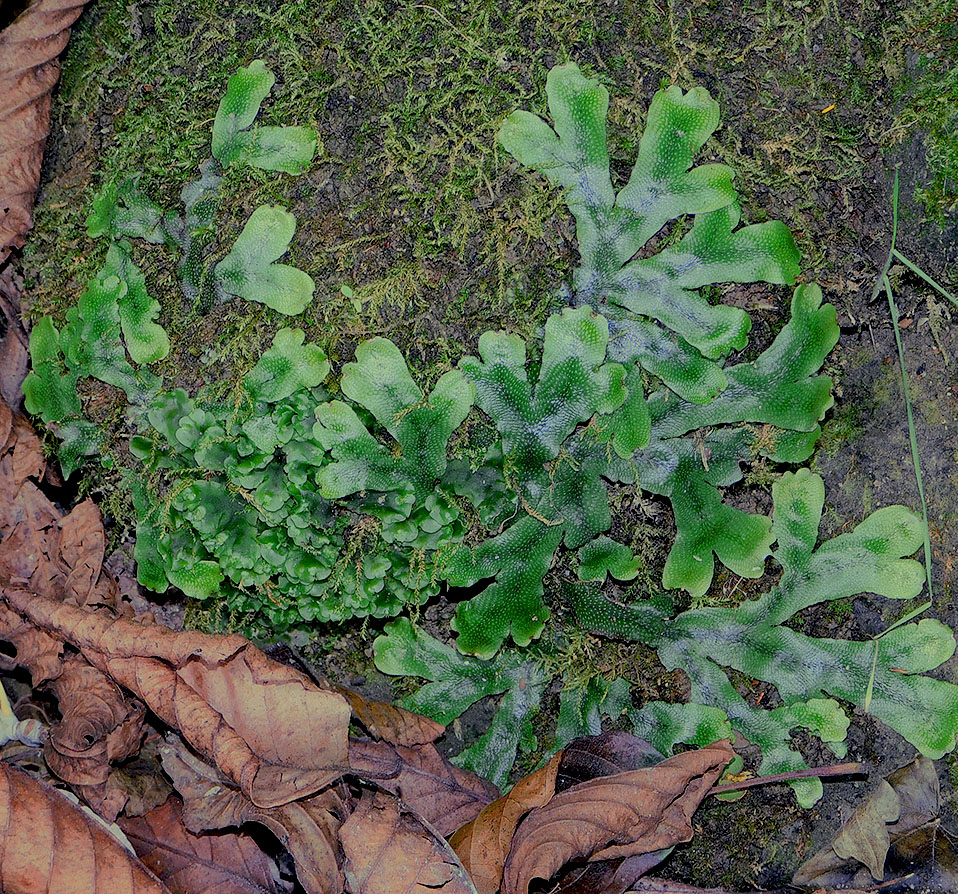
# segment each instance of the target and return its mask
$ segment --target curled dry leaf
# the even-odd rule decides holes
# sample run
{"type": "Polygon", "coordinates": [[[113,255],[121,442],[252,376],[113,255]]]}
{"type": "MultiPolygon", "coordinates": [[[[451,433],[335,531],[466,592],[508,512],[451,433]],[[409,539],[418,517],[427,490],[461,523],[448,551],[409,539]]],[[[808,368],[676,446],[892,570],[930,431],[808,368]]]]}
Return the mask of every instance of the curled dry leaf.
{"type": "Polygon", "coordinates": [[[247,822],[259,823],[269,829],[287,849],[294,859],[298,879],[308,894],[340,894],[344,886],[337,844],[338,831],[348,812],[337,793],[330,789],[308,798],[271,808],[258,808],[216,770],[197,758],[180,742],[172,740],[161,748],[164,769],[170,775],[183,798],[183,817],[187,830],[196,834],[210,830],[237,827],[247,822]]]}
{"type": "Polygon", "coordinates": [[[449,835],[476,817],[485,806],[493,802],[500,794],[496,787],[472,772],[453,765],[431,743],[414,748],[366,740],[351,739],[349,749],[351,770],[359,776],[400,797],[404,803],[444,835],[449,835]]]}
{"type": "Polygon", "coordinates": [[[150,731],[136,756],[111,769],[105,783],[95,786],[74,786],[81,796],[100,815],[108,821],[115,821],[121,810],[127,816],[140,816],[165,803],[173,789],[162,772],[156,746],[163,741],[157,733],[150,731]]]}
{"type": "Polygon", "coordinates": [[[345,870],[347,889],[352,894],[477,894],[476,890],[454,852],[447,842],[411,813],[401,810],[398,802],[388,794],[367,792],[342,828],[340,838],[345,856],[345,870]]]}
{"type": "Polygon", "coordinates": [[[894,847],[906,861],[914,857],[911,844],[920,832],[936,825],[940,810],[939,781],[933,762],[924,756],[890,774],[851,815],[830,843],[814,854],[799,867],[793,878],[793,885],[812,888],[827,886],[840,887],[859,880],[858,869],[864,864],[874,881],[881,881],[889,848],[894,847]]]}
{"type": "Polygon", "coordinates": [[[20,586],[50,598],[71,601],[79,605],[100,604],[116,607],[116,582],[101,570],[105,537],[101,515],[91,500],[84,500],[65,517],[36,485],[47,473],[40,442],[25,416],[14,414],[6,404],[0,404],[0,469],[0,492],[6,498],[0,502],[0,581],[6,586],[20,586]]]}
{"type": "Polygon", "coordinates": [[[23,246],[25,235],[32,225],[31,211],[39,183],[42,157],[49,128],[51,92],[59,77],[60,67],[57,58],[69,41],[69,29],[82,12],[86,0],[34,0],[20,16],[0,34],[0,264],[9,255],[11,248],[23,246]]]}
{"type": "Polygon", "coordinates": [[[7,894],[46,894],[50,892],[84,894],[160,894],[169,890],[100,825],[53,788],[0,761],[0,830],[4,831],[0,845],[0,888],[7,894]]]}
{"type": "Polygon", "coordinates": [[[57,697],[63,721],[52,728],[45,749],[45,760],[52,771],[72,784],[94,786],[106,783],[111,763],[123,760],[136,753],[143,738],[144,709],[141,705],[125,698],[114,682],[74,654],[64,662],[63,672],[48,686],[57,697]]]}
{"type": "MultiPolygon", "coordinates": [[[[115,595],[108,592],[98,597],[93,593],[100,579],[106,543],[101,513],[92,500],[86,499],[75,507],[60,523],[59,561],[66,577],[63,582],[64,601],[81,606],[99,603],[116,606],[115,595]],[[108,596],[108,601],[103,602],[104,596],[108,596]]],[[[108,591],[110,578],[104,577],[101,586],[108,591]]]]}
{"type": "Polygon", "coordinates": [[[513,835],[522,817],[534,808],[544,806],[555,793],[556,779],[562,754],[554,756],[551,761],[516,784],[510,792],[484,808],[474,820],[458,830],[450,839],[450,843],[473,880],[479,894],[494,894],[499,890],[506,857],[510,851],[513,835]]]}
{"type": "Polygon", "coordinates": [[[276,883],[273,872],[274,864],[248,834],[240,832],[192,834],[184,825],[182,803],[176,798],[170,798],[166,803],[139,817],[124,817],[119,820],[120,826],[132,844],[142,862],[160,878],[174,894],[276,894],[281,890],[276,883]]]}
{"type": "MultiPolygon", "coordinates": [[[[4,333],[0,340],[0,400],[4,401],[11,407],[18,407],[22,400],[22,384],[27,374],[29,340],[20,318],[20,301],[23,283],[22,276],[16,275],[12,264],[4,264],[0,260],[0,314],[5,320],[4,333]]],[[[7,438],[0,429],[0,444],[7,438]]]]}
{"type": "Polygon", "coordinates": [[[502,894],[526,894],[533,878],[550,878],[564,864],[573,859],[603,860],[655,851],[692,838],[691,815],[734,754],[727,739],[694,751],[684,752],[649,768],[622,772],[580,783],[556,795],[543,807],[534,809],[519,825],[505,867],[502,894]]]}
{"type": "Polygon", "coordinates": [[[322,789],[346,770],[348,758],[347,736],[350,712],[347,702],[336,693],[319,688],[298,671],[272,661],[243,637],[208,635],[193,631],[178,633],[159,625],[147,626],[120,619],[115,620],[16,589],[2,594],[9,605],[39,628],[74,645],[86,659],[136,695],[167,724],[181,731],[185,739],[216,766],[258,806],[267,807],[290,802],[322,789]]]}
{"type": "Polygon", "coordinates": [[[666,758],[646,741],[626,731],[610,731],[596,736],[586,736],[573,739],[563,751],[555,788],[561,792],[573,785],[596,778],[632,770],[655,766],[666,758]]]}
{"type": "Polygon", "coordinates": [[[408,746],[422,745],[433,742],[443,734],[445,727],[435,721],[391,704],[365,698],[359,693],[324,678],[319,681],[323,686],[339,693],[348,701],[354,717],[367,731],[373,737],[395,745],[408,746]]]}
{"type": "MultiPolygon", "coordinates": [[[[26,419],[0,403],[0,492],[12,498],[0,501],[0,586],[25,586],[52,599],[115,605],[115,582],[102,571],[102,555],[105,539],[101,516],[94,504],[87,499],[65,517],[36,485],[46,472],[39,441],[26,419]]],[[[82,788],[88,801],[111,820],[122,807],[125,800],[115,788],[108,796],[105,785],[112,761],[123,760],[135,751],[142,736],[143,708],[126,697],[112,680],[77,656],[63,660],[63,642],[43,631],[6,606],[0,604],[0,639],[12,643],[17,658],[3,660],[3,667],[24,666],[29,670],[35,687],[47,682],[60,703],[61,722],[52,728],[44,750],[50,768],[63,779],[82,788]]]]}

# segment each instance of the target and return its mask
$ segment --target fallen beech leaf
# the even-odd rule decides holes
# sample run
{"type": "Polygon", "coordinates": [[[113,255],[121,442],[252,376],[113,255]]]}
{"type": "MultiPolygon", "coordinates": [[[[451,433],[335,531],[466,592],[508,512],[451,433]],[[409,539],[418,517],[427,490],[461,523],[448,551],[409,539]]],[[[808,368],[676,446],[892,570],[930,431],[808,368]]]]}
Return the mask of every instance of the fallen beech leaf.
{"type": "Polygon", "coordinates": [[[353,714],[372,737],[383,740],[395,745],[414,746],[433,742],[441,736],[445,730],[444,726],[430,719],[385,702],[368,699],[356,692],[324,678],[320,682],[323,686],[339,693],[349,702],[353,714]]]}
{"type": "Polygon", "coordinates": [[[241,832],[193,834],[186,829],[182,816],[182,804],[176,797],[140,817],[124,817],[119,820],[120,826],[134,847],[141,861],[161,879],[174,894],[277,894],[280,890],[273,876],[274,864],[249,835],[241,832]]]}
{"type": "Polygon", "coordinates": [[[476,890],[454,852],[445,841],[426,827],[411,813],[403,812],[395,799],[381,792],[367,793],[341,829],[340,839],[345,855],[345,871],[347,890],[354,894],[477,894],[476,890]]]}
{"type": "Polygon", "coordinates": [[[49,129],[51,92],[59,77],[60,67],[57,58],[69,40],[69,29],[82,11],[86,0],[34,0],[27,9],[0,34],[0,264],[9,255],[11,248],[23,246],[25,235],[32,225],[31,212],[39,183],[42,155],[49,129]]]}
{"type": "MultiPolygon", "coordinates": [[[[19,407],[22,400],[22,384],[27,374],[29,357],[28,351],[29,339],[20,318],[20,300],[22,293],[23,281],[22,276],[16,275],[12,264],[4,264],[0,260],[0,312],[5,320],[4,334],[0,339],[0,399],[12,407],[19,407]]],[[[0,445],[7,439],[0,426],[0,445]]]]}
{"type": "Polygon", "coordinates": [[[56,676],[62,671],[63,643],[47,635],[25,620],[17,613],[0,603],[0,640],[10,643],[15,651],[15,658],[0,653],[0,670],[10,671],[21,665],[29,669],[34,687],[56,676]]]}
{"type": "Polygon", "coordinates": [[[176,632],[160,625],[147,626],[83,610],[19,590],[2,590],[0,594],[14,609],[41,629],[67,641],[83,652],[85,658],[132,692],[166,723],[180,731],[188,742],[211,761],[257,805],[267,808],[305,797],[340,777],[347,768],[349,706],[339,694],[321,689],[295,669],[273,662],[241,635],[215,636],[192,631],[176,632]]]}
{"type": "MultiPolygon", "coordinates": [[[[86,499],[75,507],[61,522],[59,549],[61,563],[65,566],[64,599],[72,604],[83,606],[92,603],[94,588],[100,578],[106,542],[100,512],[92,500],[86,499]]],[[[115,598],[105,604],[115,605],[115,598]]]]}
{"type": "Polygon", "coordinates": [[[843,859],[854,859],[866,865],[875,881],[882,881],[885,859],[891,842],[886,824],[898,820],[900,815],[900,803],[895,791],[887,781],[882,780],[878,788],[863,805],[856,809],[843,826],[832,843],[832,848],[837,856],[843,859]]]}
{"type": "Polygon", "coordinates": [[[564,749],[558,773],[556,791],[563,791],[573,785],[599,777],[655,766],[666,758],[646,741],[632,734],[622,731],[610,731],[599,735],[576,738],[564,749]]]}
{"type": "MultiPolygon", "coordinates": [[[[575,738],[563,752],[557,782],[557,791],[563,791],[575,784],[602,776],[654,766],[664,760],[664,756],[645,740],[623,731],[610,731],[601,735],[575,738]]],[[[654,851],[614,860],[594,861],[567,871],[557,883],[556,894],[624,894],[640,878],[661,862],[672,850],[671,846],[654,851]]]]}
{"type": "Polygon", "coordinates": [[[932,760],[920,757],[911,763],[891,773],[852,814],[830,843],[814,854],[799,867],[793,878],[794,885],[812,888],[845,886],[855,878],[860,865],[865,865],[873,879],[881,881],[889,848],[901,849],[900,856],[909,861],[916,845],[920,847],[925,836],[915,834],[930,829],[932,841],[940,810],[939,782],[932,760]]]}
{"type": "Polygon", "coordinates": [[[51,729],[44,755],[50,770],[71,784],[95,786],[106,782],[111,762],[121,761],[136,753],[143,738],[144,710],[142,706],[126,699],[115,683],[98,670],[75,655],[64,661],[63,672],[48,685],[58,699],[62,721],[51,729]]]}
{"type": "Polygon", "coordinates": [[[432,825],[443,835],[449,835],[476,817],[485,806],[493,802],[500,794],[496,787],[472,772],[453,765],[431,744],[410,748],[366,740],[350,739],[350,766],[356,774],[399,796],[407,806],[432,825]]]}
{"type": "Polygon", "coordinates": [[[272,831],[293,857],[299,881],[308,894],[340,894],[344,886],[336,841],[340,826],[347,812],[339,796],[330,789],[312,797],[271,808],[261,808],[254,805],[237,789],[231,786],[218,771],[201,761],[182,744],[173,740],[160,747],[164,768],[183,797],[183,818],[187,829],[194,833],[239,826],[247,822],[259,823],[272,831]]]}
{"type": "Polygon", "coordinates": [[[166,802],[172,792],[172,788],[162,772],[156,746],[163,741],[157,733],[152,732],[147,737],[135,758],[125,761],[119,766],[112,768],[105,783],[89,786],[73,786],[87,803],[100,815],[110,822],[115,821],[121,811],[128,817],[141,816],[166,802]]]}
{"type": "Polygon", "coordinates": [[[50,892],[93,894],[159,894],[169,890],[101,826],[52,787],[0,761],[0,819],[2,864],[0,868],[0,885],[5,894],[46,894],[50,892]]]}
{"type": "Polygon", "coordinates": [[[650,768],[628,771],[583,782],[555,795],[549,803],[530,812],[517,829],[512,848],[505,864],[503,894],[526,894],[533,878],[550,878],[565,863],[576,858],[603,860],[655,851],[692,838],[691,815],[734,754],[727,739],[698,750],[681,753],[650,768]]]}
{"type": "Polygon", "coordinates": [[[561,755],[557,755],[547,764],[517,783],[510,792],[484,808],[474,820],[461,828],[450,838],[450,844],[456,852],[473,881],[479,894],[494,894],[499,890],[506,857],[509,853],[514,832],[520,821],[531,809],[545,805],[554,794],[561,755]]]}
{"type": "Polygon", "coordinates": [[[672,847],[644,854],[635,855],[621,860],[599,861],[589,863],[569,869],[557,883],[551,894],[625,894],[633,889],[633,885],[662,861],[671,852],[672,847]]]}
{"type": "Polygon", "coordinates": [[[57,565],[60,515],[53,505],[32,481],[26,480],[14,491],[5,491],[14,495],[7,508],[2,529],[3,539],[0,543],[0,577],[11,585],[28,586],[35,592],[54,598],[58,595],[61,572],[57,565]]]}

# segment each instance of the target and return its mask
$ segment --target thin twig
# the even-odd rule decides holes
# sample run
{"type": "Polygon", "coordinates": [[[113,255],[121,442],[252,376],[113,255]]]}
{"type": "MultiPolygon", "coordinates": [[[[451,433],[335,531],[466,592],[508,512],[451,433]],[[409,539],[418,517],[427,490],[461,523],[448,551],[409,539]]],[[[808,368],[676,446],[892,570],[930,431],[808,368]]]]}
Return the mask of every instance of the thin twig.
{"type": "Polygon", "coordinates": [[[729,783],[713,787],[706,794],[715,795],[723,793],[757,786],[806,778],[822,778],[846,775],[857,775],[865,772],[865,765],[857,762],[849,762],[829,766],[792,771],[761,777],[755,777],[737,782],[729,783]]]}

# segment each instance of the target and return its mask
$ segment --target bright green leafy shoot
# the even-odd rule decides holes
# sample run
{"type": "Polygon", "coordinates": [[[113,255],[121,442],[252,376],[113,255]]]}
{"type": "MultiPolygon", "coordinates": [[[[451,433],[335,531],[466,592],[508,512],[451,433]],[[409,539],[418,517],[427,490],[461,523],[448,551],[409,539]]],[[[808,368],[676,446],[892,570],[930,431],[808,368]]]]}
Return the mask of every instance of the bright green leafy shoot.
{"type": "Polygon", "coordinates": [[[489,729],[476,743],[452,760],[456,763],[491,780],[501,787],[506,783],[518,749],[523,745],[530,751],[535,741],[530,716],[538,709],[549,675],[533,660],[517,651],[507,652],[489,662],[464,656],[413,625],[404,617],[386,625],[384,634],[376,639],[374,646],[376,667],[383,673],[418,677],[430,680],[416,692],[402,700],[403,707],[448,724],[481,698],[505,692],[489,729]]]}
{"type": "Polygon", "coordinates": [[[321,384],[328,374],[330,367],[325,355],[319,347],[313,344],[304,344],[305,334],[301,329],[284,328],[278,331],[274,337],[272,345],[260,358],[256,365],[244,378],[244,387],[252,399],[270,403],[284,400],[301,389],[309,389],[321,384]]]}
{"type": "Polygon", "coordinates": [[[343,401],[333,401],[317,408],[316,437],[332,455],[335,461],[321,471],[319,478],[324,496],[331,499],[344,497],[359,491],[373,491],[396,494],[402,503],[409,505],[414,501],[425,501],[446,469],[446,455],[449,438],[464,420],[473,402],[474,389],[457,369],[442,376],[427,399],[415,383],[399,350],[388,340],[378,338],[361,344],[356,351],[357,361],[344,367],[341,386],[344,395],[368,410],[394,440],[399,450],[386,449],[369,432],[355,411],[343,401]]]}
{"type": "Polygon", "coordinates": [[[129,244],[123,241],[111,245],[106,258],[104,270],[109,276],[114,276],[123,284],[117,299],[119,321],[126,347],[132,361],[138,364],[149,364],[163,359],[168,355],[170,347],[169,338],[164,328],[155,321],[161,310],[158,302],[147,294],[144,273],[131,261],[129,244]]]}
{"type": "MultiPolygon", "coordinates": [[[[691,678],[692,702],[723,710],[734,728],[763,750],[762,774],[805,768],[801,755],[791,747],[791,730],[800,726],[827,743],[841,757],[848,719],[835,697],[861,707],[892,727],[924,754],[936,759],[954,748],[958,732],[958,686],[922,675],[952,657],[956,641],[948,627],[933,619],[896,626],[874,640],[856,642],[806,636],[784,625],[797,613],[814,604],[869,592],[893,599],[911,599],[921,591],[924,577],[921,564],[908,558],[922,543],[922,522],[904,506],[889,507],[873,513],[853,531],[814,547],[825,496],[822,478],[805,469],[785,474],[773,488],[775,557],[784,570],[780,582],[764,596],[736,607],[708,607],[689,610],[655,630],[649,623],[647,605],[617,606],[603,597],[581,590],[577,612],[584,625],[653,644],[667,668],[680,668],[691,678]],[[750,705],[730,683],[726,667],[775,685],[785,705],[770,711],[750,705]]],[[[821,796],[821,782],[813,779],[793,782],[800,803],[807,807],[821,796]]]]}
{"type": "Polygon", "coordinates": [[[220,102],[214,122],[212,138],[212,151],[215,158],[225,167],[235,163],[246,164],[266,170],[298,174],[304,173],[313,159],[317,146],[317,137],[314,128],[300,126],[260,127],[250,130],[265,98],[275,84],[275,77],[262,60],[254,60],[247,68],[242,68],[230,78],[226,94],[220,102]]]}
{"type": "Polygon", "coordinates": [[[502,145],[522,163],[539,170],[566,191],[566,200],[575,218],[581,261],[573,280],[575,302],[603,310],[612,323],[617,359],[636,361],[688,400],[707,404],[727,383],[715,360],[744,347],[751,322],[742,309],[710,305],[696,290],[711,283],[764,281],[781,284],[793,283],[798,270],[798,255],[788,229],[778,221],[736,229],[740,219],[731,168],[713,163],[693,168],[693,159],[720,122],[718,106],[701,87],[684,94],[676,85],[657,93],[652,101],[637,160],[628,183],[617,192],[612,183],[606,136],[607,90],[571,63],[551,69],[546,89],[555,131],[531,112],[515,111],[503,124],[498,135],[502,145]],[[681,240],[647,259],[632,259],[663,226],[685,215],[694,215],[693,227],[681,240]]]}
{"type": "Polygon", "coordinates": [[[522,515],[499,535],[471,549],[462,547],[451,560],[448,577],[452,586],[470,586],[485,578],[496,578],[481,594],[459,605],[454,624],[460,634],[459,649],[489,658],[509,635],[522,646],[540,634],[550,613],[543,601],[542,580],[562,539],[576,547],[611,523],[605,489],[598,479],[601,470],[592,463],[571,466],[590,479],[565,488],[566,480],[545,468],[558,459],[564,443],[580,424],[599,414],[613,412],[627,397],[622,366],[604,362],[608,337],[608,322],[587,308],[566,309],[547,321],[538,378],[534,385],[528,378],[525,342],[507,333],[484,333],[479,342],[480,358],[468,357],[459,365],[476,388],[477,404],[492,419],[502,436],[503,474],[508,485],[519,493],[522,515]]]}
{"type": "Polygon", "coordinates": [[[289,265],[273,263],[286,252],[295,232],[295,217],[277,206],[261,206],[254,211],[229,253],[213,270],[216,281],[226,293],[264,304],[286,315],[296,315],[302,312],[311,301],[315,287],[313,280],[304,272],[289,265]]]}

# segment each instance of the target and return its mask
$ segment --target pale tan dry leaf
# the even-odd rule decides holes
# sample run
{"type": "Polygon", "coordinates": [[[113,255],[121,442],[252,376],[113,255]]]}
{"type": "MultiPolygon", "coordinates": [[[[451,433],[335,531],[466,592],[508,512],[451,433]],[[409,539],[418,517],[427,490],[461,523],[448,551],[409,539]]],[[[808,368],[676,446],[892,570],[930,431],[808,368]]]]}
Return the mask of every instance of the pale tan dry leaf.
{"type": "Polygon", "coordinates": [[[326,786],[347,771],[349,706],[339,694],[319,688],[296,670],[271,661],[243,637],[206,635],[195,631],[175,632],[160,625],[146,626],[73,607],[18,590],[0,592],[9,605],[42,630],[71,643],[92,663],[132,692],[167,724],[181,731],[189,743],[212,762],[258,806],[271,807],[304,797],[326,786]]]}
{"type": "Polygon", "coordinates": [[[894,847],[898,861],[913,862],[916,856],[912,851],[914,843],[920,845],[928,836],[933,842],[940,809],[939,781],[933,762],[926,757],[921,757],[890,774],[852,814],[830,842],[806,860],[795,873],[792,881],[794,885],[810,888],[846,886],[856,880],[861,866],[867,866],[869,874],[877,881],[882,878],[889,847],[894,847]]]}
{"type": "Polygon", "coordinates": [[[366,792],[354,812],[342,826],[340,838],[346,860],[345,871],[347,890],[353,894],[477,894],[476,890],[453,850],[440,836],[424,826],[419,819],[409,812],[402,812],[397,801],[387,794],[366,792]]]}
{"type": "Polygon", "coordinates": [[[159,880],[102,827],[55,789],[0,761],[0,889],[9,894],[160,894],[169,890],[159,880]]]}
{"type": "Polygon", "coordinates": [[[395,745],[414,746],[433,742],[444,733],[445,727],[435,721],[388,703],[366,698],[359,693],[335,683],[324,677],[319,681],[322,685],[339,693],[349,702],[353,715],[372,737],[395,745]]]}
{"type": "Polygon", "coordinates": [[[494,785],[471,772],[453,765],[431,744],[411,748],[366,740],[350,739],[350,765],[356,774],[401,797],[404,803],[444,835],[449,835],[478,815],[481,810],[499,796],[499,791],[494,785]]]}
{"type": "Polygon", "coordinates": [[[884,873],[884,865],[890,842],[887,824],[898,820],[900,816],[899,798],[887,781],[882,780],[878,788],[864,804],[853,812],[832,843],[832,848],[837,856],[843,859],[852,858],[865,864],[875,881],[882,881],[884,873]]]}
{"type": "Polygon", "coordinates": [[[43,151],[49,131],[51,92],[59,78],[60,68],[58,57],[69,41],[69,29],[82,12],[86,0],[34,0],[27,9],[0,34],[0,264],[6,259],[12,248],[23,246],[25,235],[32,225],[31,212],[39,183],[43,151]]]}
{"type": "Polygon", "coordinates": [[[248,822],[258,823],[269,829],[287,849],[294,859],[298,879],[308,894],[341,894],[343,882],[337,839],[340,826],[348,811],[336,792],[330,789],[308,798],[271,808],[257,807],[217,771],[196,757],[180,742],[173,740],[161,747],[163,766],[183,798],[183,818],[187,828],[194,833],[239,826],[248,822]]]}
{"type": "Polygon", "coordinates": [[[650,768],[628,771],[583,782],[555,795],[545,806],[532,810],[518,827],[504,869],[503,894],[526,894],[533,878],[549,879],[563,865],[573,859],[606,860],[659,850],[692,838],[691,816],[734,754],[727,739],[700,749],[679,754],[650,768]]]}
{"type": "Polygon", "coordinates": [[[514,832],[522,818],[533,808],[545,805],[555,793],[556,779],[561,758],[561,752],[538,770],[518,782],[510,792],[484,808],[477,817],[454,834],[450,842],[476,886],[478,894],[494,894],[499,890],[506,858],[510,850],[514,832]]]}
{"type": "Polygon", "coordinates": [[[44,755],[50,769],[60,777],[71,784],[95,786],[105,783],[110,771],[110,764],[124,760],[137,752],[144,733],[144,706],[126,697],[112,680],[74,654],[64,662],[62,673],[48,685],[57,698],[63,720],[51,729],[44,755]]]}
{"type": "Polygon", "coordinates": [[[166,803],[139,817],[122,817],[118,823],[134,847],[141,861],[163,881],[173,894],[277,894],[281,889],[274,878],[272,861],[257,845],[250,835],[240,832],[229,832],[193,834],[185,828],[182,816],[182,803],[176,798],[170,798],[166,803]]]}

